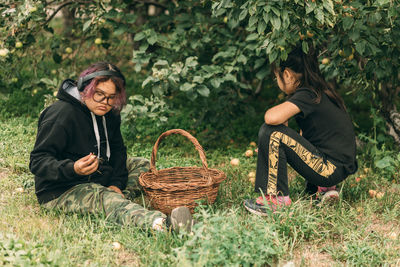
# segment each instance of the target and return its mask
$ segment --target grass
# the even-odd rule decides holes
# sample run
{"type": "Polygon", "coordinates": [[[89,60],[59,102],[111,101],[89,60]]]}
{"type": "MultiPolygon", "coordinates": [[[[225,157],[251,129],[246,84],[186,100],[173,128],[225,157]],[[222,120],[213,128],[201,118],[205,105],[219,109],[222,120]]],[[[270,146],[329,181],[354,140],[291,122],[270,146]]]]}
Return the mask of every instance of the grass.
{"type": "MultiPolygon", "coordinates": [[[[28,171],[29,154],[35,141],[36,121],[25,118],[15,118],[0,121],[0,265],[11,266],[280,266],[292,261],[297,266],[400,266],[400,228],[398,222],[400,218],[400,185],[381,176],[377,170],[365,169],[361,162],[360,171],[341,184],[342,194],[341,201],[333,205],[316,206],[303,193],[304,181],[294,173],[290,174],[291,195],[294,205],[264,219],[247,213],[242,207],[243,199],[254,196],[252,186],[247,179],[247,173],[256,169],[256,157],[244,157],[245,145],[238,145],[219,150],[206,151],[209,166],[223,170],[229,178],[221,185],[218,199],[214,205],[199,208],[195,216],[199,223],[195,225],[193,234],[188,236],[139,230],[133,227],[123,227],[107,222],[100,216],[69,214],[41,209],[34,194],[33,175],[28,171]],[[374,189],[386,193],[381,199],[368,197],[368,189],[374,189]],[[231,167],[229,162],[232,157],[240,158],[240,166],[231,167]],[[122,245],[121,249],[113,249],[113,242],[118,242],[122,245]],[[364,177],[360,182],[354,180],[361,175],[364,177]]],[[[200,164],[197,153],[191,144],[180,138],[167,137],[173,140],[161,145],[157,157],[157,168],[200,164]]],[[[152,144],[133,144],[128,149],[128,155],[150,157],[152,144]]]]}

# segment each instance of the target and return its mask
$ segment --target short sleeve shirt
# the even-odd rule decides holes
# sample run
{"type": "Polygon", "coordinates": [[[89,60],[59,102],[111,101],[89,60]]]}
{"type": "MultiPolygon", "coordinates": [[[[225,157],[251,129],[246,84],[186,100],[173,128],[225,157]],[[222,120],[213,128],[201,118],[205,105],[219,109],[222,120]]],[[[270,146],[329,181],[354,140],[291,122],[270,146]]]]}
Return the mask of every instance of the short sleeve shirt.
{"type": "Polygon", "coordinates": [[[325,93],[322,93],[321,101],[317,104],[315,100],[317,96],[315,92],[310,89],[304,88],[300,88],[286,100],[298,106],[301,112],[295,116],[296,121],[303,133],[303,137],[307,139],[312,144],[329,159],[337,163],[343,164],[349,174],[354,173],[357,169],[355,135],[353,125],[347,112],[334,103],[325,93]]]}

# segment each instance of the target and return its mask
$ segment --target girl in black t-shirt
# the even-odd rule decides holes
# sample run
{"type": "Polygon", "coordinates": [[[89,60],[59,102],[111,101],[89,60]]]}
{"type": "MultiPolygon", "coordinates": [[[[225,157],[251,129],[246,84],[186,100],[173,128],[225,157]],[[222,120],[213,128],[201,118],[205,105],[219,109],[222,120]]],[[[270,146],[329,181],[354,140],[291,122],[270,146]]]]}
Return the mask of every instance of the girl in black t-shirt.
{"type": "Polygon", "coordinates": [[[286,101],[267,110],[264,117],[265,123],[260,127],[258,145],[258,155],[255,190],[263,194],[256,199],[245,200],[244,205],[246,209],[253,213],[264,216],[268,214],[267,209],[276,210],[277,207],[292,204],[289,195],[287,171],[287,162],[307,180],[307,192],[312,193],[318,193],[323,196],[321,200],[330,199],[337,199],[339,195],[335,186],[357,170],[355,135],[352,123],[339,94],[327,84],[319,70],[319,65],[315,53],[304,54],[301,47],[297,47],[289,54],[287,59],[278,66],[273,66],[279,88],[289,97],[286,101]],[[294,116],[302,132],[302,135],[288,127],[288,120],[294,116]]]}

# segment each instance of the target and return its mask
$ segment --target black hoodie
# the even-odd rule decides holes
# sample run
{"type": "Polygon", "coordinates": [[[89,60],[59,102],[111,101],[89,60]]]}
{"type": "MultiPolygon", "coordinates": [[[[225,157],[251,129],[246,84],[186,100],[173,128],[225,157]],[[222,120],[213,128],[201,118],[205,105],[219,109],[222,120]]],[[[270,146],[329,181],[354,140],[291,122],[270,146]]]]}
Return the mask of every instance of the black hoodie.
{"type": "MultiPolygon", "coordinates": [[[[98,154],[98,147],[91,114],[88,108],[78,99],[79,95],[74,81],[69,79],[64,81],[59,89],[57,96],[59,100],[44,110],[39,119],[37,136],[34,148],[30,156],[30,170],[35,176],[35,190],[39,203],[43,204],[58,197],[73,186],[84,183],[92,182],[107,186],[113,185],[123,190],[126,186],[128,173],[126,166],[126,151],[120,131],[121,116],[111,111],[105,115],[108,138],[111,154],[109,160],[104,160],[99,166],[98,170],[89,176],[82,176],[75,173],[74,168],[74,162],[90,153],[98,154]]],[[[106,143],[106,139],[101,116],[96,116],[101,143],[106,143]]],[[[105,146],[101,145],[101,158],[106,158],[105,146]]]]}

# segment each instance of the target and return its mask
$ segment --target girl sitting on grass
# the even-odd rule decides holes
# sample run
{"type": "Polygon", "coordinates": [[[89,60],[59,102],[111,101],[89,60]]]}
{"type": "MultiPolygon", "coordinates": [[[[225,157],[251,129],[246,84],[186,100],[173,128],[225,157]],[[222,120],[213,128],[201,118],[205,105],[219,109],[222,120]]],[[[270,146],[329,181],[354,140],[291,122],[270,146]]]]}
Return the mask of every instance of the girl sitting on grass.
{"type": "Polygon", "coordinates": [[[121,118],[120,113],[126,102],[125,79],[120,70],[112,63],[100,62],[92,65],[81,73],[78,82],[68,79],[61,84],[57,95],[58,101],[43,111],[39,119],[37,136],[35,145],[30,157],[30,170],[35,176],[35,189],[38,200],[42,207],[49,209],[61,209],[67,212],[74,212],[98,214],[104,214],[108,220],[125,225],[132,225],[143,228],[152,228],[156,230],[162,230],[169,226],[174,230],[183,229],[190,232],[192,220],[188,207],[179,207],[174,209],[169,217],[158,211],[150,211],[124,197],[123,189],[131,191],[138,189],[138,180],[140,173],[149,170],[149,160],[141,158],[132,158],[127,160],[127,155],[120,129],[121,118]]]}
{"type": "Polygon", "coordinates": [[[321,74],[317,58],[313,50],[308,54],[304,54],[301,47],[296,47],[288,56],[287,60],[273,67],[279,88],[288,96],[286,101],[267,110],[264,117],[265,122],[259,130],[257,166],[255,188],[256,192],[262,192],[261,196],[256,199],[243,201],[245,208],[253,213],[264,216],[268,214],[267,209],[276,210],[277,207],[292,204],[289,195],[287,169],[287,162],[307,181],[306,192],[313,194],[319,192],[323,199],[337,199],[339,195],[335,186],[349,175],[356,172],[357,168],[355,135],[352,123],[341,97],[334,89],[330,87],[321,74]],[[288,120],[294,116],[297,123],[302,132],[302,135],[288,127],[288,120]]]}

